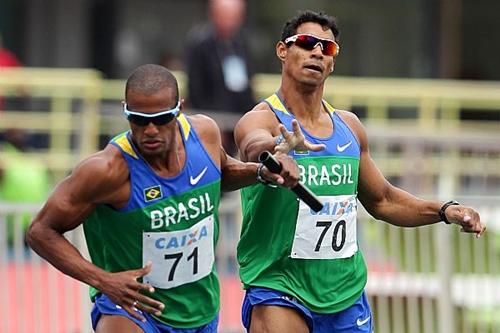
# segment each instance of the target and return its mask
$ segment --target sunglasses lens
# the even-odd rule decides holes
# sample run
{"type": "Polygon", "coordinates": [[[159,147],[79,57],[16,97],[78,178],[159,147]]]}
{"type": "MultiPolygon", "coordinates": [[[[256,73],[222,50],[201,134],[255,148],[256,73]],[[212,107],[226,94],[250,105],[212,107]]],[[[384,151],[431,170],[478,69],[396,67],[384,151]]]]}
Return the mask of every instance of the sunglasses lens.
{"type": "Polygon", "coordinates": [[[312,50],[319,41],[318,39],[312,36],[306,35],[299,35],[294,43],[298,46],[303,48],[307,50],[312,50]]]}
{"type": "Polygon", "coordinates": [[[152,119],[153,124],[159,126],[165,125],[172,121],[175,117],[175,115],[173,114],[166,114],[159,116],[152,119]]]}
{"type": "Polygon", "coordinates": [[[128,120],[129,120],[133,123],[139,126],[146,126],[150,124],[148,123],[153,123],[154,125],[159,126],[165,125],[167,124],[175,118],[175,114],[165,114],[160,116],[154,117],[145,117],[137,115],[128,115],[128,120]]]}
{"type": "Polygon", "coordinates": [[[330,56],[334,56],[337,54],[337,50],[338,48],[337,44],[331,41],[323,41],[322,46],[323,44],[323,54],[330,56]]]}
{"type": "Polygon", "coordinates": [[[322,54],[329,56],[334,56],[337,54],[338,46],[335,42],[332,41],[319,39],[313,36],[307,35],[298,35],[295,41],[296,45],[307,50],[312,50],[320,42],[322,46],[322,54]]]}
{"type": "Polygon", "coordinates": [[[151,120],[145,117],[134,115],[128,115],[127,118],[129,121],[139,126],[147,126],[149,123],[150,121],[151,120]]]}

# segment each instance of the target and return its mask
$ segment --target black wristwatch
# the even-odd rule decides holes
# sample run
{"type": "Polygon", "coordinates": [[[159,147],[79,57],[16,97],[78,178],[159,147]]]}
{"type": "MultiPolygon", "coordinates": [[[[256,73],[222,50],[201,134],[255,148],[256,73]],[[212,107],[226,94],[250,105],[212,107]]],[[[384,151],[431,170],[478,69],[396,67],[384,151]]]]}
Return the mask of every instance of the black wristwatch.
{"type": "Polygon", "coordinates": [[[449,222],[445,214],[445,211],[449,206],[454,205],[460,205],[460,203],[455,200],[451,200],[443,204],[439,211],[439,215],[442,221],[447,224],[451,224],[451,222],[449,222]]]}
{"type": "Polygon", "coordinates": [[[265,185],[267,185],[271,183],[271,182],[263,178],[261,174],[262,170],[264,166],[264,164],[262,163],[260,163],[257,168],[257,180],[261,183],[265,185]]]}

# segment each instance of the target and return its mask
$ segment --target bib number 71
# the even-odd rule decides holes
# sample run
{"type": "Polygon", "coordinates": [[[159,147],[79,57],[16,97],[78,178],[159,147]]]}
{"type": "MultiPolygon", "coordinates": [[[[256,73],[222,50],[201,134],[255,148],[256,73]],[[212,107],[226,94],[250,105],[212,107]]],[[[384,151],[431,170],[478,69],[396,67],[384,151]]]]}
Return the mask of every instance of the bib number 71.
{"type": "MultiPolygon", "coordinates": [[[[174,277],[175,271],[184,253],[180,252],[176,252],[178,253],[165,254],[164,256],[165,260],[174,259],[174,261],[170,269],[168,276],[168,281],[173,281],[174,277]]],[[[198,272],[198,247],[195,247],[192,252],[187,258],[187,261],[193,260],[193,275],[196,275],[198,272]]]]}
{"type": "Polygon", "coordinates": [[[151,272],[143,278],[143,282],[148,283],[157,288],[167,289],[175,287],[200,280],[210,274],[213,268],[215,255],[214,254],[214,221],[213,216],[208,216],[189,228],[175,231],[157,232],[143,232],[143,262],[151,261],[153,264],[153,268],[151,272]]]}

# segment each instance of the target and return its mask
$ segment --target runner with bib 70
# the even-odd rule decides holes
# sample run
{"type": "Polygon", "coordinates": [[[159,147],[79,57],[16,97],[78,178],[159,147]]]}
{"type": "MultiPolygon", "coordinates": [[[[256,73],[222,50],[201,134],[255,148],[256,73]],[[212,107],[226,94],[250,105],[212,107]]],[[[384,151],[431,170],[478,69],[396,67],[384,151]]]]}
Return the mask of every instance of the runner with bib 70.
{"type": "Polygon", "coordinates": [[[340,48],[337,41],[339,32],[335,21],[327,15],[306,10],[285,23],[280,40],[276,45],[276,54],[282,65],[282,82],[277,92],[258,104],[241,118],[235,128],[235,139],[243,161],[256,161],[261,151],[277,151],[289,154],[299,165],[300,180],[323,202],[323,209],[317,213],[295,197],[289,190],[264,184],[258,184],[242,189],[243,221],[237,256],[240,267],[240,276],[246,290],[242,313],[243,323],[249,332],[270,333],[292,332],[335,333],[372,332],[373,320],[364,290],[367,279],[367,268],[358,244],[356,226],[358,201],[376,218],[401,227],[417,227],[442,221],[460,225],[462,230],[479,236],[486,230],[476,211],[452,201],[446,203],[423,200],[391,185],[383,176],[370,157],[367,134],[359,119],[351,112],[336,109],[323,98],[324,82],[333,71],[340,48]]]}

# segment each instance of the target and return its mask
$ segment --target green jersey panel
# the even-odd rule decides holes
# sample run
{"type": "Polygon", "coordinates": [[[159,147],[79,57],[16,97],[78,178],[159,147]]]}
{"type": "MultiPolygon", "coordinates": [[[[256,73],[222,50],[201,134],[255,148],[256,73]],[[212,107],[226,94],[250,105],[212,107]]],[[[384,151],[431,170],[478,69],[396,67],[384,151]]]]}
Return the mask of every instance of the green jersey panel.
{"type": "MultiPolygon", "coordinates": [[[[219,202],[220,181],[206,186],[134,211],[123,213],[115,210],[108,206],[100,205],[84,223],[84,231],[90,255],[93,263],[109,272],[119,272],[143,267],[143,234],[147,232],[154,232],[158,230],[181,231],[196,224],[200,220],[213,215],[216,219],[219,202]],[[173,219],[165,214],[161,217],[154,212],[164,211],[170,212],[172,207],[178,212],[178,216],[173,219]],[[188,219],[178,217],[188,215],[188,219]],[[189,221],[189,216],[195,217],[189,221]]],[[[166,308],[161,316],[156,318],[166,324],[181,328],[187,328],[200,326],[212,321],[219,309],[219,285],[215,267],[212,263],[209,274],[199,280],[166,289],[155,287],[155,293],[147,295],[164,303],[166,308]]],[[[180,250],[173,253],[183,253],[183,257],[179,259],[177,267],[173,267],[176,258],[166,259],[163,264],[167,267],[166,280],[171,273],[175,279],[176,270],[184,259],[186,265],[194,265],[193,260],[187,261],[189,253],[185,253],[180,250]]],[[[158,242],[161,248],[174,250],[182,248],[182,236],[158,242]]],[[[212,243],[216,244],[218,237],[218,219],[216,221],[211,239],[212,243]]],[[[184,243],[194,240],[199,242],[201,234],[194,236],[186,235],[184,243]]],[[[91,287],[91,295],[93,299],[99,291],[91,287]]],[[[153,262],[153,271],[156,267],[153,262]]]]}

